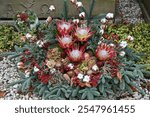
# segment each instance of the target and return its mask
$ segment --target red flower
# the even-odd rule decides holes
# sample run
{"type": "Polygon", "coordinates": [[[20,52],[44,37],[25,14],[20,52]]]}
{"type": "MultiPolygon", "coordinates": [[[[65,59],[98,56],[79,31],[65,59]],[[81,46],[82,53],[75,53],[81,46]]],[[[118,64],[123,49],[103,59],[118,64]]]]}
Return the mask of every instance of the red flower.
{"type": "Polygon", "coordinates": [[[117,55],[115,50],[114,47],[110,46],[106,44],[103,43],[99,46],[98,47],[96,50],[96,55],[99,60],[107,60],[116,58],[116,54],[117,55]]]}
{"type": "Polygon", "coordinates": [[[96,87],[98,84],[98,82],[101,76],[101,73],[97,73],[99,74],[93,75],[91,77],[90,84],[94,87],[96,87]]]}
{"type": "Polygon", "coordinates": [[[77,39],[78,40],[82,42],[87,41],[94,33],[95,32],[90,32],[91,28],[84,27],[84,28],[77,27],[75,34],[75,36],[77,39]]]}
{"type": "Polygon", "coordinates": [[[29,17],[27,13],[22,13],[18,15],[20,16],[19,17],[21,20],[22,21],[26,22],[27,21],[29,17]]]}
{"type": "Polygon", "coordinates": [[[67,22],[63,20],[58,20],[56,26],[57,24],[57,29],[61,35],[66,35],[70,33],[73,27],[73,23],[72,25],[71,22],[67,22]]]}
{"type": "Polygon", "coordinates": [[[45,84],[47,84],[51,78],[51,76],[47,74],[43,74],[39,75],[39,78],[41,81],[42,82],[45,84]]]}
{"type": "Polygon", "coordinates": [[[74,62],[78,62],[83,59],[84,59],[84,56],[85,46],[83,46],[79,48],[79,45],[72,45],[71,47],[66,50],[67,54],[69,59],[74,62]]]}
{"type": "Polygon", "coordinates": [[[65,35],[61,37],[57,35],[57,38],[59,43],[62,48],[69,48],[75,41],[74,42],[72,36],[68,35],[65,35]]]}

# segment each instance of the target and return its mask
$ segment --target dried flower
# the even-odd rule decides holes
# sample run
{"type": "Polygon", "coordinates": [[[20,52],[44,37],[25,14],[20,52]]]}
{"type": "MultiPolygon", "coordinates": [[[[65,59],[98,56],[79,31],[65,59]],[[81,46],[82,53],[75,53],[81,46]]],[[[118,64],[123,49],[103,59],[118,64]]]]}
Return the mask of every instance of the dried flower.
{"type": "Polygon", "coordinates": [[[49,8],[50,11],[54,11],[55,10],[55,6],[53,5],[52,4],[49,8]]]}

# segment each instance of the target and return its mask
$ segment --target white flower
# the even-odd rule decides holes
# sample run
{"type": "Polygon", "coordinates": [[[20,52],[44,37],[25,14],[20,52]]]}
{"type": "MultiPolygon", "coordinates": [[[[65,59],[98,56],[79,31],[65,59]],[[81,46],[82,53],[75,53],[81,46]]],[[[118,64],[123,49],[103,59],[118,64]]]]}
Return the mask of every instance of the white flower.
{"type": "Polygon", "coordinates": [[[75,19],[74,18],[73,23],[77,23],[78,24],[80,22],[79,19],[75,19]]]}
{"type": "Polygon", "coordinates": [[[133,41],[134,39],[135,38],[129,35],[127,38],[128,40],[133,41]]]}
{"type": "Polygon", "coordinates": [[[39,70],[35,65],[34,68],[34,72],[38,72],[39,70]]]}
{"type": "Polygon", "coordinates": [[[82,2],[76,2],[76,4],[77,8],[82,7],[83,7],[83,6],[82,2]]]}
{"type": "Polygon", "coordinates": [[[107,25],[104,25],[104,24],[99,27],[102,29],[106,29],[107,27],[107,25]]]}
{"type": "Polygon", "coordinates": [[[69,0],[74,4],[76,4],[77,0],[69,0]]]}
{"type": "Polygon", "coordinates": [[[93,71],[95,71],[99,70],[98,66],[95,64],[92,68],[93,71]]]}
{"type": "Polygon", "coordinates": [[[102,20],[101,18],[101,23],[105,24],[107,21],[106,17],[105,19],[104,17],[102,20]]]}
{"type": "Polygon", "coordinates": [[[71,63],[67,65],[69,66],[68,67],[71,69],[75,68],[73,67],[75,66],[71,63]]]}
{"type": "Polygon", "coordinates": [[[27,79],[30,75],[30,72],[31,71],[27,70],[25,72],[25,76],[27,79]]]}
{"type": "Polygon", "coordinates": [[[112,47],[115,47],[115,44],[112,43],[108,44],[112,47]]]}
{"type": "Polygon", "coordinates": [[[99,41],[98,44],[99,45],[103,42],[101,41],[99,41]]]}
{"type": "Polygon", "coordinates": [[[43,48],[44,42],[43,41],[39,40],[39,42],[38,40],[36,44],[41,48],[42,46],[43,48]]]}
{"type": "Polygon", "coordinates": [[[125,53],[126,52],[122,51],[118,54],[123,57],[124,55],[125,57],[125,53]]]}
{"type": "Polygon", "coordinates": [[[53,74],[57,71],[56,70],[55,68],[51,68],[50,70],[51,74],[53,74]]]}
{"type": "Polygon", "coordinates": [[[81,12],[79,15],[80,18],[84,18],[85,16],[85,12],[81,12]]]}
{"type": "Polygon", "coordinates": [[[99,33],[103,35],[104,33],[104,29],[100,29],[99,33]]]}
{"type": "Polygon", "coordinates": [[[82,78],[83,80],[84,75],[81,73],[79,73],[77,77],[77,78],[81,80],[82,78]]]}
{"type": "Polygon", "coordinates": [[[112,13],[108,13],[106,16],[107,19],[111,19],[114,18],[114,14],[112,13]]]}
{"type": "Polygon", "coordinates": [[[26,36],[27,39],[29,39],[33,36],[29,33],[27,33],[26,36]]]}
{"type": "Polygon", "coordinates": [[[49,23],[47,24],[51,23],[52,19],[52,17],[50,16],[46,19],[46,23],[49,23]]]}
{"type": "Polygon", "coordinates": [[[53,5],[52,4],[49,8],[50,11],[54,11],[55,10],[55,6],[53,5]]]}
{"type": "Polygon", "coordinates": [[[120,47],[124,48],[128,45],[126,41],[122,41],[121,43],[120,41],[120,47]]]}
{"type": "Polygon", "coordinates": [[[83,82],[89,82],[90,80],[90,76],[86,75],[85,75],[83,79],[83,82]]]}

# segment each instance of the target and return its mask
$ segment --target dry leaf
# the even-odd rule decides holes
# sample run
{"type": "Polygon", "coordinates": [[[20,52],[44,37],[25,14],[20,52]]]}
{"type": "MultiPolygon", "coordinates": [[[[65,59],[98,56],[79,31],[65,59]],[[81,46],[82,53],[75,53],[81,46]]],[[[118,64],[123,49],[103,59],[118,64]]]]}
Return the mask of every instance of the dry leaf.
{"type": "Polygon", "coordinates": [[[4,91],[0,91],[0,98],[4,97],[6,94],[6,92],[4,91]]]}
{"type": "Polygon", "coordinates": [[[119,72],[117,72],[117,77],[120,81],[122,78],[122,74],[119,72]]]}

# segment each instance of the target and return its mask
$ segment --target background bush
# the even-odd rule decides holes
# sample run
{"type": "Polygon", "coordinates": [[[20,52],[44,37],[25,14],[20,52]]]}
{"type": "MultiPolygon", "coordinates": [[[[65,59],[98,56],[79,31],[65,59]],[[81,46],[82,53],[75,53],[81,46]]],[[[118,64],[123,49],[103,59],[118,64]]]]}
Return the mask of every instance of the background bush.
{"type": "Polygon", "coordinates": [[[10,51],[10,50],[14,49],[14,45],[20,45],[21,43],[20,36],[21,38],[21,33],[17,32],[16,32],[14,27],[9,25],[0,25],[0,52],[6,51],[10,51]]]}
{"type": "Polygon", "coordinates": [[[134,49],[134,50],[142,55],[141,63],[148,64],[148,69],[150,69],[150,24],[141,23],[137,25],[130,25],[120,24],[116,26],[116,25],[111,26],[108,30],[109,32],[118,34],[119,35],[121,39],[125,39],[128,35],[130,35],[134,37],[134,42],[132,43],[130,43],[130,47],[134,49]]]}

